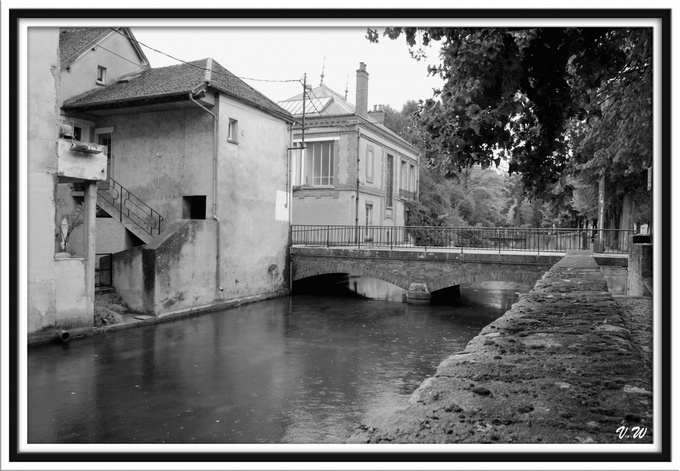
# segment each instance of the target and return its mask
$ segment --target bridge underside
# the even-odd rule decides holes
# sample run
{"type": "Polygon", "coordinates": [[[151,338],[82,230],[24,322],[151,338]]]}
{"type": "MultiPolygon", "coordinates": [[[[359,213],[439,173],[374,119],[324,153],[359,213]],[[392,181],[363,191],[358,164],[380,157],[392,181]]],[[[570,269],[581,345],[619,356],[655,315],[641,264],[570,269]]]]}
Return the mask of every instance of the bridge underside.
{"type": "Polygon", "coordinates": [[[552,265],[559,260],[562,256],[514,256],[488,255],[466,256],[450,253],[398,252],[373,250],[302,248],[292,248],[291,253],[293,282],[314,276],[332,274],[346,274],[376,278],[403,288],[414,296],[429,300],[429,293],[462,284],[489,281],[503,281],[534,285],[552,265]]]}

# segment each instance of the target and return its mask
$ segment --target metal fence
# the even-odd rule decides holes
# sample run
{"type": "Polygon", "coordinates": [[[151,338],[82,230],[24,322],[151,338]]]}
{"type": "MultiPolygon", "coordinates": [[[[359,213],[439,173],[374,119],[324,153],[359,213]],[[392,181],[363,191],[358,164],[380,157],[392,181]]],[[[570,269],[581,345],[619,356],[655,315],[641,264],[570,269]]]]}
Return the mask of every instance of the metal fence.
{"type": "Polygon", "coordinates": [[[598,230],[577,228],[499,228],[477,227],[452,227],[442,226],[432,227],[410,226],[351,226],[329,225],[292,225],[292,245],[336,247],[349,246],[363,247],[416,248],[430,249],[435,248],[465,250],[521,251],[536,252],[567,252],[573,250],[592,250],[596,253],[628,253],[629,236],[635,234],[635,230],[606,229],[600,234],[598,230]]]}

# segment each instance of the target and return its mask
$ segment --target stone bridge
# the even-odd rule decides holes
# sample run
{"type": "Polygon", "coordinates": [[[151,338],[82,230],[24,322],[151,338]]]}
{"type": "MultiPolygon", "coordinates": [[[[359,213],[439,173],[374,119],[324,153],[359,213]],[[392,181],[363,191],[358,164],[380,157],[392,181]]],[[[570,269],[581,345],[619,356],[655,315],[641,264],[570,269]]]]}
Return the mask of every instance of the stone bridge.
{"type": "Polygon", "coordinates": [[[556,263],[563,258],[562,254],[469,253],[463,253],[441,250],[428,251],[413,249],[373,249],[308,247],[292,246],[291,251],[292,275],[293,281],[320,275],[343,273],[376,278],[393,284],[407,290],[407,300],[414,303],[421,302],[429,302],[430,293],[465,283],[488,281],[503,281],[516,282],[533,285],[556,263]]]}

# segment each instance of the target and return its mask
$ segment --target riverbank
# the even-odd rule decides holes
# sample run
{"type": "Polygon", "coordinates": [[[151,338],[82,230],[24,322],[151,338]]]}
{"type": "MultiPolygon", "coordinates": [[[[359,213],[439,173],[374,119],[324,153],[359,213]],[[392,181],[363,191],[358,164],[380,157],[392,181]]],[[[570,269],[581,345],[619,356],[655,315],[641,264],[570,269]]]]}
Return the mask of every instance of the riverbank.
{"type": "Polygon", "coordinates": [[[349,439],[350,443],[540,443],[566,444],[575,443],[652,443],[651,301],[643,298],[614,298],[608,291],[606,281],[590,252],[574,252],[563,258],[518,302],[504,315],[484,328],[467,346],[464,351],[453,354],[438,366],[435,376],[425,380],[413,394],[406,409],[367,422],[349,439]]]}

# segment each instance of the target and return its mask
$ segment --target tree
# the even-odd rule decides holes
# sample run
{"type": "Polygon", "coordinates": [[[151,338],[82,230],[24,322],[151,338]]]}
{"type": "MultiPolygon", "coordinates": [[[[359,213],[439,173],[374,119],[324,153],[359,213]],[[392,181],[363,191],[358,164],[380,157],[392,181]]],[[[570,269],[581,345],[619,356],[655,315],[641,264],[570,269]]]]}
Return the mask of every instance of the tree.
{"type": "MultiPolygon", "coordinates": [[[[394,40],[403,35],[415,58],[423,57],[422,50],[413,50],[416,44],[428,45],[434,41],[441,41],[440,65],[430,68],[430,73],[439,75],[446,83],[432,98],[421,101],[419,116],[423,129],[430,137],[436,164],[446,175],[456,175],[464,168],[477,164],[485,168],[509,157],[509,172],[521,174],[524,188],[534,197],[551,197],[553,190],[565,174],[584,172],[586,179],[615,172],[618,190],[623,193],[638,190],[641,186],[639,173],[651,165],[652,65],[651,28],[386,28],[383,35],[394,40]]],[[[379,39],[378,31],[369,29],[366,37],[376,43],[379,39]]]]}
{"type": "Polygon", "coordinates": [[[409,205],[409,210],[407,224],[413,226],[440,226],[444,225],[463,227],[471,225],[495,226],[508,224],[503,212],[507,200],[506,176],[493,169],[476,166],[463,169],[459,174],[450,175],[446,179],[436,166],[430,164],[438,159],[433,153],[437,148],[431,145],[430,136],[422,130],[422,126],[418,118],[419,106],[416,101],[411,100],[404,105],[401,111],[397,111],[388,106],[383,109],[385,116],[384,125],[421,150],[423,154],[420,176],[420,200],[409,205]]]}

